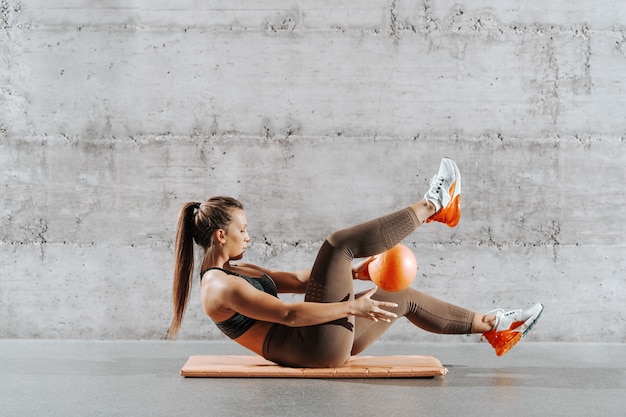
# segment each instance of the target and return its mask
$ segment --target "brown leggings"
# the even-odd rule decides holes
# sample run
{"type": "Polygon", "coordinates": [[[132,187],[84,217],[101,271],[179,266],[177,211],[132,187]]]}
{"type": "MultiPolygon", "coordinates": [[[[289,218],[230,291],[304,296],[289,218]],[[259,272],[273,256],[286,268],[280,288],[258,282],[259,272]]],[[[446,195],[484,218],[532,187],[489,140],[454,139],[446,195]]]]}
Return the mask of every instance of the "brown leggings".
{"type": "MultiPolygon", "coordinates": [[[[419,226],[419,221],[411,207],[386,216],[331,234],[322,245],[313,266],[304,301],[315,302],[338,302],[355,298],[352,278],[352,260],[379,254],[399,243],[419,226]]],[[[264,342],[263,354],[266,359],[285,366],[298,367],[334,367],[343,364],[352,355],[360,353],[383,334],[392,323],[380,322],[376,323],[364,318],[350,316],[345,318],[314,326],[292,327],[276,324],[271,328],[264,342]]],[[[372,298],[377,300],[393,302],[399,305],[394,311],[399,317],[404,317],[417,326],[430,332],[450,334],[470,334],[474,314],[470,311],[436,299],[411,288],[399,292],[385,292],[379,289],[372,298]]]]}

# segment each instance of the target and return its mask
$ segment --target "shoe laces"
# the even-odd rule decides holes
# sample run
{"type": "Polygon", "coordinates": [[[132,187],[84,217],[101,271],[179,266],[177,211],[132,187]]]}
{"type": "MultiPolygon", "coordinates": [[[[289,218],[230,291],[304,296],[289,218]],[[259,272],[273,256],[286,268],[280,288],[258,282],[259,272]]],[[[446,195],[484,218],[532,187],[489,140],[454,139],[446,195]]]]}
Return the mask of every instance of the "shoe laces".
{"type": "Polygon", "coordinates": [[[431,186],[436,186],[438,191],[442,189],[445,179],[444,177],[440,176],[439,177],[435,176],[432,180],[431,182],[431,186]]]}

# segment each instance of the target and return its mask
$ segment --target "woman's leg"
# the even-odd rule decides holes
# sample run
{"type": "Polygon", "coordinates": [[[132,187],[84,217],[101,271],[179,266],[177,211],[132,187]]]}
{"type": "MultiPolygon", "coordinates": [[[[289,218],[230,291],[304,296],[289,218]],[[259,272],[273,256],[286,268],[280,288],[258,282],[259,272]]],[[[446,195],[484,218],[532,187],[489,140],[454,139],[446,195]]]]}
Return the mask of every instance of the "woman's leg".
{"type": "MultiPolygon", "coordinates": [[[[398,292],[386,292],[379,289],[372,298],[376,300],[394,302],[398,304],[398,308],[394,312],[400,317],[406,317],[411,323],[424,330],[435,333],[446,334],[465,334],[483,332],[491,329],[494,325],[481,322],[485,316],[440,300],[411,288],[398,292]]],[[[376,323],[366,319],[356,318],[354,343],[351,354],[357,354],[363,351],[383,334],[397,319],[392,319],[392,323],[380,322],[376,323]]]]}
{"type": "MultiPolygon", "coordinates": [[[[498,356],[503,355],[519,342],[524,335],[533,328],[542,313],[544,307],[540,302],[529,308],[505,311],[502,309],[494,310],[486,314],[476,313],[442,301],[410,288],[403,291],[394,293],[377,291],[372,298],[377,300],[398,303],[397,312],[398,317],[405,317],[418,327],[431,332],[446,334],[458,334],[481,333],[486,340],[494,347],[498,356]]],[[[397,319],[392,319],[390,323],[380,322],[376,323],[362,318],[356,318],[354,342],[351,354],[355,355],[363,351],[383,334],[397,319]]]]}

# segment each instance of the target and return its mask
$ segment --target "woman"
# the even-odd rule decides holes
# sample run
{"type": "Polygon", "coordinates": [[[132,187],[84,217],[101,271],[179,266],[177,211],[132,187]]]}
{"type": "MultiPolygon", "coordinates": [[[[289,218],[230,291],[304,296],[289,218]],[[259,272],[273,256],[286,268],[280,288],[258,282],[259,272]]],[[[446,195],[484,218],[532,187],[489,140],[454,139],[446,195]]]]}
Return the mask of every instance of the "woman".
{"type": "Polygon", "coordinates": [[[323,242],[311,270],[292,272],[275,271],[245,263],[234,263],[242,258],[249,240],[246,217],[241,202],[229,197],[214,197],[203,203],[186,203],[179,216],[176,241],[176,261],[173,290],[174,315],[167,338],[176,338],[184,314],[191,287],[195,241],[204,251],[201,269],[201,302],[205,312],[227,336],[246,348],[280,365],[295,367],[334,367],[343,364],[351,356],[361,352],[384,333],[402,315],[417,326],[431,332],[450,334],[482,333],[494,347],[498,356],[506,353],[534,324],[544,308],[540,303],[527,310],[497,311],[481,314],[438,300],[411,288],[398,292],[385,292],[376,288],[354,295],[353,279],[369,279],[366,266],[375,256],[394,246],[425,222],[438,221],[454,228],[460,219],[461,174],[452,159],[444,158],[423,199],[404,209],[380,218],[333,233],[323,242]],[[277,298],[277,293],[305,293],[304,302],[286,303],[277,298]],[[352,267],[354,258],[367,258],[358,266],[352,267]]]}

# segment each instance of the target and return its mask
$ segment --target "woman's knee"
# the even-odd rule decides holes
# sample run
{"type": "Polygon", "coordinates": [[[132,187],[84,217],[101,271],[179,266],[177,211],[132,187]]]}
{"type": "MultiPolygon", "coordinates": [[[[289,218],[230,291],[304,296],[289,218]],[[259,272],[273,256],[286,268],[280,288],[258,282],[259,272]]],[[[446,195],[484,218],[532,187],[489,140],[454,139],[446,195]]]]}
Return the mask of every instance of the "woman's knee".
{"type": "Polygon", "coordinates": [[[345,230],[341,230],[332,233],[326,237],[326,243],[332,248],[334,252],[339,253],[344,257],[350,259],[354,259],[354,252],[351,246],[352,246],[349,234],[344,231],[345,230]]]}
{"type": "Polygon", "coordinates": [[[331,246],[336,249],[342,246],[345,239],[343,235],[342,231],[335,231],[327,236],[325,240],[331,246]]]}

